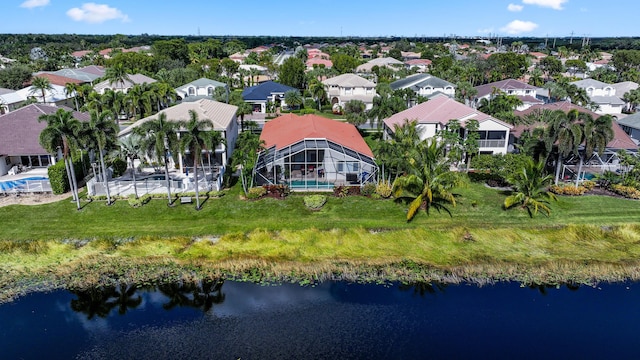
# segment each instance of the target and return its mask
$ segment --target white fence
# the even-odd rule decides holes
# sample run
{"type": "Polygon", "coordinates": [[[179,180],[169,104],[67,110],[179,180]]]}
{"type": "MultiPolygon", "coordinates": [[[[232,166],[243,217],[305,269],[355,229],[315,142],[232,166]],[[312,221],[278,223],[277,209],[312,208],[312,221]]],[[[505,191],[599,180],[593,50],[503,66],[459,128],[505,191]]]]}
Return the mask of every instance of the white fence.
{"type": "Polygon", "coordinates": [[[52,192],[51,186],[49,180],[13,180],[9,181],[4,181],[0,182],[0,193],[8,194],[27,193],[39,193],[52,192]]]}

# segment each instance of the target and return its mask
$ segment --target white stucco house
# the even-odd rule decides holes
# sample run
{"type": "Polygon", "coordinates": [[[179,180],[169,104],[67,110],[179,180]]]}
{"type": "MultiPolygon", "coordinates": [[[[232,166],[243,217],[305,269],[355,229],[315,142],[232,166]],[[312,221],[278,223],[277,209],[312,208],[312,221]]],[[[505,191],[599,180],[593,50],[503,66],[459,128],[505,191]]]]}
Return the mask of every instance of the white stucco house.
{"type": "Polygon", "coordinates": [[[477,91],[475,104],[478,105],[481,99],[485,98],[489,100],[494,96],[495,92],[498,91],[504,94],[516,96],[522,101],[522,105],[518,106],[515,110],[520,111],[525,110],[534,105],[539,105],[544,104],[543,100],[539,99],[537,94],[538,88],[521,81],[513,79],[505,79],[507,80],[498,81],[474,87],[477,91]]]}
{"type": "Polygon", "coordinates": [[[384,120],[384,134],[386,138],[393,136],[397,126],[401,126],[406,122],[416,121],[422,139],[434,138],[441,131],[446,129],[449,121],[454,119],[459,121],[463,129],[467,121],[474,119],[479,122],[479,154],[506,154],[509,149],[509,135],[513,126],[463,104],[445,95],[440,94],[427,101],[395,114],[384,120]]]}
{"type": "Polygon", "coordinates": [[[430,98],[439,94],[443,94],[451,98],[455,97],[455,85],[447,81],[426,73],[418,73],[393,82],[390,85],[393,90],[404,89],[411,89],[418,95],[423,97],[430,98]]]}
{"type": "Polygon", "coordinates": [[[626,103],[620,98],[623,94],[618,95],[614,86],[594,79],[585,79],[570,83],[580,88],[585,89],[591,101],[598,105],[598,109],[594,112],[601,115],[605,114],[616,115],[621,114],[626,103]]]}
{"type": "Polygon", "coordinates": [[[376,95],[376,84],[366,79],[354,74],[343,74],[322,81],[330,101],[334,109],[338,107],[344,107],[345,103],[351,100],[359,100],[363,101],[367,111],[373,107],[373,99],[376,95]]]}
{"type": "Polygon", "coordinates": [[[178,96],[184,101],[191,101],[206,97],[212,99],[216,88],[223,88],[227,92],[227,85],[221,82],[205,78],[201,78],[176,88],[175,90],[178,96]]]}

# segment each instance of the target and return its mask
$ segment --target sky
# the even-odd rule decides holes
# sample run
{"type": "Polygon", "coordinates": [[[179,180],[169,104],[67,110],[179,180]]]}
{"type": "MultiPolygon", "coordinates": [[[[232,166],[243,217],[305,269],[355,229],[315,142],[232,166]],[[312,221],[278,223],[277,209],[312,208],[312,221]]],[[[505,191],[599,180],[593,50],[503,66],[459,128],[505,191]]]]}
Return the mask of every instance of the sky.
{"type": "Polygon", "coordinates": [[[640,36],[640,27],[634,26],[637,22],[636,0],[396,0],[392,1],[360,0],[269,1],[261,0],[196,0],[186,1],[164,0],[98,0],[94,3],[78,0],[2,0],[0,33],[93,34],[114,34],[137,35],[141,34],[172,35],[304,36],[392,36],[409,37],[473,36],[594,37],[640,36]]]}

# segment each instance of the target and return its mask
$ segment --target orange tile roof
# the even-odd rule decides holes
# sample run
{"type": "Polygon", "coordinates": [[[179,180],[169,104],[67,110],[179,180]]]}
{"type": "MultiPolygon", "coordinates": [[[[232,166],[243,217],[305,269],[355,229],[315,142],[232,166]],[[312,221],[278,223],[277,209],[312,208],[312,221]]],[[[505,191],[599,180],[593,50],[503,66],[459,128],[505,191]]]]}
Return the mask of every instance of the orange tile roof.
{"type": "Polygon", "coordinates": [[[50,83],[56,85],[65,86],[67,83],[80,84],[84,83],[84,81],[77,79],[62,76],[54,74],[48,73],[42,73],[34,75],[36,77],[40,77],[49,79],[50,83]]]}
{"type": "Polygon", "coordinates": [[[326,139],[341,145],[369,157],[373,157],[373,153],[359,133],[355,126],[338,121],[311,114],[300,116],[290,113],[278,117],[265,123],[260,139],[265,142],[265,149],[274,146],[279,149],[293,144],[305,139],[326,139]]]}

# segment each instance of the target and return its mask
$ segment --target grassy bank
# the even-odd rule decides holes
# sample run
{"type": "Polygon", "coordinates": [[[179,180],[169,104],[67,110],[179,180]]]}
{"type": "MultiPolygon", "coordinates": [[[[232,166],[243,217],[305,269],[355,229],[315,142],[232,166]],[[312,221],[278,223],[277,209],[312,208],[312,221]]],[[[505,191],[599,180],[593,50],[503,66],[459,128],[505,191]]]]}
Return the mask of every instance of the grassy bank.
{"type": "Polygon", "coordinates": [[[123,200],[110,207],[98,202],[89,203],[79,212],[69,200],[39,206],[11,206],[0,209],[0,216],[5,224],[0,231],[0,299],[7,299],[30,289],[67,287],[83,288],[123,281],[140,284],[203,277],[218,277],[256,281],[293,281],[306,283],[328,279],[341,279],[354,281],[453,282],[468,281],[481,283],[489,281],[512,280],[527,283],[589,283],[640,278],[640,222],[640,202],[601,196],[563,197],[554,205],[551,217],[538,216],[532,219],[522,210],[505,211],[500,208],[506,194],[476,184],[460,190],[459,206],[452,209],[452,217],[442,213],[420,214],[409,224],[404,219],[404,206],[388,200],[374,200],[362,197],[331,198],[321,211],[311,212],[304,207],[301,195],[293,195],[284,200],[264,199],[256,201],[240,200],[237,190],[231,190],[223,198],[206,200],[203,210],[197,212],[191,205],[178,205],[169,209],[164,201],[156,200],[134,210],[123,200]]]}
{"type": "Polygon", "coordinates": [[[238,187],[234,188],[221,198],[206,200],[201,211],[196,211],[192,205],[177,205],[169,209],[164,200],[153,200],[140,208],[131,208],[124,199],[107,208],[103,202],[84,203],[82,211],[76,211],[71,201],[65,201],[33,207],[21,206],[9,206],[0,208],[0,218],[4,221],[0,233],[0,240],[48,240],[52,239],[121,238],[148,236],[162,237],[220,235],[235,232],[249,232],[255,229],[263,229],[271,231],[316,229],[323,230],[356,228],[397,230],[427,228],[436,230],[454,227],[483,228],[515,228],[522,229],[574,224],[610,225],[637,221],[640,217],[640,202],[601,196],[563,197],[552,205],[553,212],[550,217],[539,216],[532,219],[522,210],[502,211],[505,194],[478,184],[471,184],[467,187],[459,190],[458,206],[452,209],[452,217],[444,213],[433,212],[428,216],[422,212],[410,223],[405,222],[406,206],[387,200],[376,200],[357,196],[342,198],[331,197],[321,211],[309,211],[303,206],[302,194],[294,194],[284,200],[266,199],[255,201],[240,200],[238,187]]]}
{"type": "Polygon", "coordinates": [[[305,283],[330,279],[341,279],[353,281],[454,282],[467,281],[481,283],[491,281],[512,280],[524,283],[591,283],[599,281],[617,281],[640,278],[640,225],[623,225],[607,227],[588,225],[571,225],[536,229],[482,229],[454,228],[447,230],[412,229],[377,232],[361,228],[345,230],[320,231],[316,229],[271,231],[257,230],[247,233],[231,233],[218,237],[191,238],[187,237],[167,238],[145,237],[128,240],[59,241],[55,240],[4,241],[0,253],[0,288],[5,299],[34,287],[59,287],[84,288],[121,282],[144,284],[198,277],[218,277],[256,281],[293,281],[305,283]]]}

